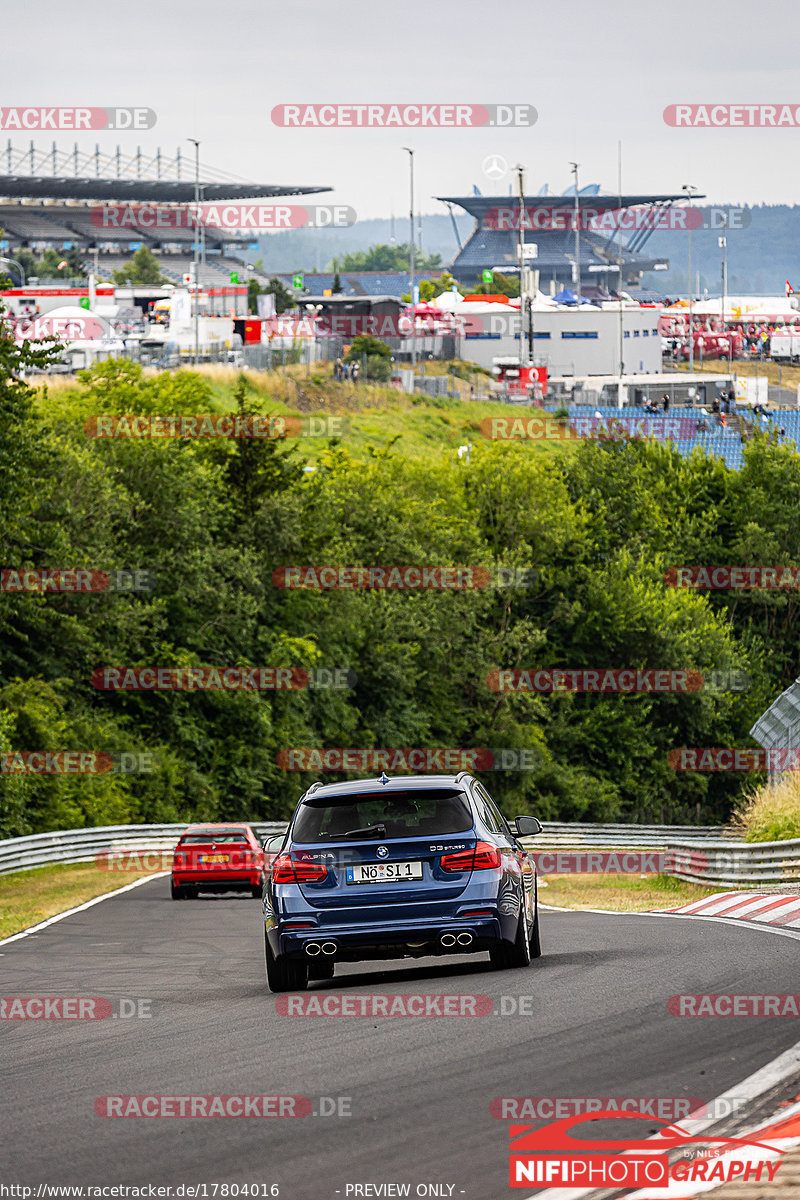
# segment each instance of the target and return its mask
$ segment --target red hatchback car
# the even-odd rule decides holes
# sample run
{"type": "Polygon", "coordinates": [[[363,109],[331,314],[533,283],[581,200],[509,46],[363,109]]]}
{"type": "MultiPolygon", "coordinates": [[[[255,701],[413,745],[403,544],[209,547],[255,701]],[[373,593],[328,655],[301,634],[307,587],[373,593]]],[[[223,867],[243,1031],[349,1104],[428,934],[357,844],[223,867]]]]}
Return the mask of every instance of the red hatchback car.
{"type": "Polygon", "coordinates": [[[196,898],[199,891],[220,892],[231,890],[248,890],[254,898],[261,898],[264,879],[264,858],[262,850],[250,825],[237,823],[189,826],[181,837],[174,851],[171,875],[171,894],[173,899],[196,898]]]}

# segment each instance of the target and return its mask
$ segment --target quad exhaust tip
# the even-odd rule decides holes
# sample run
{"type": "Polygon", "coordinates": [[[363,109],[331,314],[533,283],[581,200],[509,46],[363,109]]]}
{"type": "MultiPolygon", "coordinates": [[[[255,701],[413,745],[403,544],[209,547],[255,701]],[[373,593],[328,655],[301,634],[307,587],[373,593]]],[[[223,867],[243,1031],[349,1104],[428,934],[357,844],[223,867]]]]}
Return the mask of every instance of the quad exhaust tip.
{"type": "Polygon", "coordinates": [[[305,948],[305,952],[308,956],[315,957],[321,953],[322,948],[318,942],[312,942],[314,941],[306,943],[305,948]]]}
{"type": "Polygon", "coordinates": [[[474,940],[473,933],[464,931],[458,934],[457,939],[458,944],[462,946],[470,946],[474,940]]]}
{"type": "Polygon", "coordinates": [[[336,954],[338,948],[336,943],[333,941],[327,941],[322,943],[320,949],[322,953],[327,956],[332,956],[336,954]]]}
{"type": "Polygon", "coordinates": [[[440,937],[440,942],[443,947],[449,948],[456,945],[456,936],[452,933],[445,933],[440,937]]]}

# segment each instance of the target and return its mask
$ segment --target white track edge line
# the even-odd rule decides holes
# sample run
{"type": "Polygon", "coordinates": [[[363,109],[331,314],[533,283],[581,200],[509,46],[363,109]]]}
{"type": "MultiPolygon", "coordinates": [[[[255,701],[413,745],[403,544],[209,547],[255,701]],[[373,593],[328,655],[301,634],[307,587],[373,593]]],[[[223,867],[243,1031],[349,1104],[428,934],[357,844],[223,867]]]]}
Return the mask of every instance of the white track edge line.
{"type": "Polygon", "coordinates": [[[26,937],[70,916],[85,910],[109,898],[120,895],[155,879],[168,876],[171,872],[158,872],[138,879],[129,884],[91,899],[79,905],[54,915],[46,920],[1,940],[0,947],[26,937]]]}

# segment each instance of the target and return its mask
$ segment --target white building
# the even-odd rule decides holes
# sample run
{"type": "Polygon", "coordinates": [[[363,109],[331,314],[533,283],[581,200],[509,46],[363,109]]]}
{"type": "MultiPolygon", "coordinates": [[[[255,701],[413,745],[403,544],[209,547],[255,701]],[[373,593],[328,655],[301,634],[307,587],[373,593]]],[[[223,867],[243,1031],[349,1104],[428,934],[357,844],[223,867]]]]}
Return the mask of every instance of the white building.
{"type": "MultiPolygon", "coordinates": [[[[662,309],[655,307],[623,306],[621,314],[618,305],[607,304],[603,309],[592,306],[535,309],[533,313],[534,361],[548,368],[548,377],[602,375],[616,376],[620,372],[619,349],[622,340],[622,371],[626,375],[659,373],[662,368],[662,349],[658,323],[662,309]]],[[[515,307],[494,303],[465,302],[454,310],[463,331],[456,339],[456,355],[490,370],[495,356],[519,355],[519,310],[515,307]]],[[[524,333],[524,355],[527,360],[527,327],[524,333]]]]}

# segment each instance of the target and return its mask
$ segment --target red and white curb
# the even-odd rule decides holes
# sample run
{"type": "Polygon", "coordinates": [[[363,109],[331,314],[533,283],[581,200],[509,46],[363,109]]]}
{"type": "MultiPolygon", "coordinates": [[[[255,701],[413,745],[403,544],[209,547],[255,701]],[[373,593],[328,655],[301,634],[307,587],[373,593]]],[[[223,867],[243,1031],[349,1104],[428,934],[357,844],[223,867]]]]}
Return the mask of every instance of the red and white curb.
{"type": "Polygon", "coordinates": [[[769,893],[732,891],[721,893],[683,905],[657,911],[680,915],[728,918],[796,929],[800,929],[800,896],[769,893]]]}

